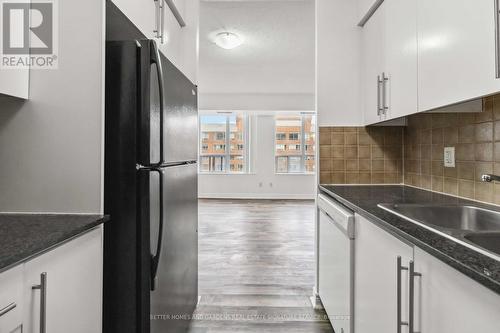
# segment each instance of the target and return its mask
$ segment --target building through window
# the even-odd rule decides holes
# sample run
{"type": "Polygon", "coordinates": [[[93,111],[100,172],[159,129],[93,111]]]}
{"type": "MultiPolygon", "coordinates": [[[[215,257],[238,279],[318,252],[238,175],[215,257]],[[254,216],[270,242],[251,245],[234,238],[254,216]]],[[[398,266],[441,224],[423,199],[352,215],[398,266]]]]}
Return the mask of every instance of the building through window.
{"type": "Polygon", "coordinates": [[[200,118],[200,172],[223,173],[227,173],[231,172],[240,173],[247,172],[248,168],[248,161],[247,117],[243,115],[227,114],[229,115],[216,114],[211,115],[201,115],[200,118]]]}
{"type": "Polygon", "coordinates": [[[285,116],[277,116],[275,119],[275,130],[276,134],[275,151],[275,169],[276,173],[311,173],[315,172],[315,151],[316,129],[316,117],[313,115],[289,115],[285,116]]]}

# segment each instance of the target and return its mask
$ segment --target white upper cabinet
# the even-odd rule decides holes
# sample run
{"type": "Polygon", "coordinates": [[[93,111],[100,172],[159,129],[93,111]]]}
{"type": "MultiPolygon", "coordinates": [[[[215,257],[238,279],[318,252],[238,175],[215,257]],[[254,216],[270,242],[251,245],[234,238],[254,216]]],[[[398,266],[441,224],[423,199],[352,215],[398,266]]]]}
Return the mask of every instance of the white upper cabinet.
{"type": "Polygon", "coordinates": [[[394,119],[414,113],[418,112],[418,71],[417,67],[418,63],[417,52],[417,17],[416,12],[417,4],[417,0],[387,0],[384,2],[385,10],[385,35],[384,56],[385,64],[384,69],[386,80],[384,84],[385,114],[386,119],[394,119]]]}
{"type": "MultiPolygon", "coordinates": [[[[498,63],[500,41],[496,43],[498,37],[498,14],[495,1],[491,0],[465,1],[441,0],[385,0],[365,24],[362,31],[363,59],[363,81],[365,125],[398,118],[418,112],[432,110],[494,94],[500,91],[500,71],[498,63]],[[376,82],[381,75],[381,84],[376,82]]],[[[358,6],[365,9],[369,2],[360,0],[358,6]]]]}
{"type": "Polygon", "coordinates": [[[16,68],[14,69],[0,69],[0,94],[3,94],[16,97],[18,98],[27,99],[29,98],[29,68],[16,68]]]}
{"type": "Polygon", "coordinates": [[[381,77],[384,70],[384,46],[384,26],[385,8],[383,4],[364,26],[362,35],[363,71],[362,89],[363,97],[364,123],[369,124],[376,123],[382,121],[382,112],[381,108],[382,98],[381,92],[382,86],[381,77]]]}
{"type": "Polygon", "coordinates": [[[495,0],[418,0],[419,85],[419,110],[424,111],[484,96],[500,91],[500,79],[496,79],[495,60],[496,56],[495,43],[495,32],[496,28],[495,15],[495,0]]]}
{"type": "Polygon", "coordinates": [[[385,0],[364,26],[362,34],[363,53],[364,101],[364,121],[365,125],[393,119],[417,112],[417,33],[416,0],[385,0]]]}
{"type": "Polygon", "coordinates": [[[158,36],[155,31],[159,25],[159,9],[157,8],[159,3],[152,0],[113,0],[113,2],[128,18],[147,38],[154,39],[158,36]]]}
{"type": "Polygon", "coordinates": [[[118,7],[147,38],[156,40],[158,44],[160,51],[195,84],[197,83],[198,37],[198,32],[199,0],[174,0],[170,2],[176,9],[185,25],[182,27],[165,0],[112,0],[114,4],[118,7]]]}

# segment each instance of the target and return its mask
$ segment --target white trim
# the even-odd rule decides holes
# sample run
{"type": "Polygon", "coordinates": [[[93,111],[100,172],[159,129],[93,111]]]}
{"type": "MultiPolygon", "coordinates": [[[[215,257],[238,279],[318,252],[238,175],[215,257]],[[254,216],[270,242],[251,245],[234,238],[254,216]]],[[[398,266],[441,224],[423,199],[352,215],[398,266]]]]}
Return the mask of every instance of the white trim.
{"type": "Polygon", "coordinates": [[[199,199],[250,199],[254,200],[261,199],[281,199],[288,200],[286,199],[305,200],[315,200],[315,194],[292,194],[270,193],[199,193],[198,196],[199,199]]]}

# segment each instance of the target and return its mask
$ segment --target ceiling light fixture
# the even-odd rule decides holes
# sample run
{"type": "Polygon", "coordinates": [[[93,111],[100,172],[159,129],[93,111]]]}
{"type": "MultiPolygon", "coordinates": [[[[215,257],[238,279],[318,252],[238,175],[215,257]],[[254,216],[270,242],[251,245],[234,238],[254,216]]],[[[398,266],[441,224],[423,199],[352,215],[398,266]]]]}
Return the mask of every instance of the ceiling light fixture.
{"type": "Polygon", "coordinates": [[[237,34],[229,32],[219,32],[215,37],[215,44],[220,47],[224,49],[233,49],[239,46],[243,43],[243,41],[237,34]]]}

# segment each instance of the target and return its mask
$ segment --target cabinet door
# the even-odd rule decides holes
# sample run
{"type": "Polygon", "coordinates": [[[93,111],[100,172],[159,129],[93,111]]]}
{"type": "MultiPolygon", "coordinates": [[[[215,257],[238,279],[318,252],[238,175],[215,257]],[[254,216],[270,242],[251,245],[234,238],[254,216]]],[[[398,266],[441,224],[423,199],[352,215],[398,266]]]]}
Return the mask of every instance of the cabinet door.
{"type": "Polygon", "coordinates": [[[26,263],[24,273],[24,324],[23,333],[40,333],[40,314],[45,311],[46,331],[52,333],[78,333],[101,332],[102,326],[102,228],[98,228],[77,238],[26,263]],[[41,273],[46,273],[46,306],[42,307],[40,298],[42,290],[32,288],[41,284],[41,273]]]}
{"type": "Polygon", "coordinates": [[[23,305],[22,298],[23,269],[22,264],[5,272],[0,273],[0,333],[22,333],[22,311],[23,305]]]}
{"type": "Polygon", "coordinates": [[[495,66],[495,19],[494,0],[418,0],[418,14],[419,100],[419,111],[426,111],[451,104],[476,98],[500,91],[500,80],[496,79],[495,66]]]}
{"type": "Polygon", "coordinates": [[[156,34],[154,31],[156,28],[156,22],[161,18],[156,17],[157,13],[157,3],[153,0],[112,0],[113,2],[147,38],[152,39],[156,39],[156,34]]]}
{"type": "MultiPolygon", "coordinates": [[[[413,248],[380,228],[371,222],[356,214],[355,257],[355,332],[374,332],[397,333],[397,291],[398,287],[397,278],[397,259],[400,255],[403,266],[407,266],[409,261],[413,259],[413,248]]],[[[401,301],[402,307],[401,311],[402,321],[407,321],[408,307],[408,273],[404,270],[401,274],[401,301]]],[[[401,332],[407,332],[407,326],[402,326],[401,332]]]]}
{"type": "Polygon", "coordinates": [[[500,327],[500,296],[422,250],[415,248],[415,270],[423,275],[415,278],[415,332],[438,333],[449,332],[458,333],[481,332],[488,333],[498,332],[500,327]]]}
{"type": "Polygon", "coordinates": [[[15,68],[11,69],[0,69],[0,94],[3,94],[20,98],[25,99],[29,99],[29,68],[15,68]]]}
{"type": "Polygon", "coordinates": [[[414,113],[418,111],[417,104],[418,74],[417,63],[418,65],[417,50],[417,16],[416,12],[417,4],[417,0],[386,0],[384,3],[385,9],[384,32],[385,37],[384,50],[384,59],[385,63],[384,70],[388,79],[385,83],[385,101],[387,109],[383,114],[382,118],[385,120],[397,118],[414,113]]]}
{"type": "Polygon", "coordinates": [[[381,117],[379,113],[380,86],[377,79],[382,75],[384,63],[383,59],[384,39],[384,4],[382,4],[366,24],[363,28],[362,36],[363,58],[363,82],[364,104],[364,122],[366,125],[376,123],[381,121],[381,117]]]}

